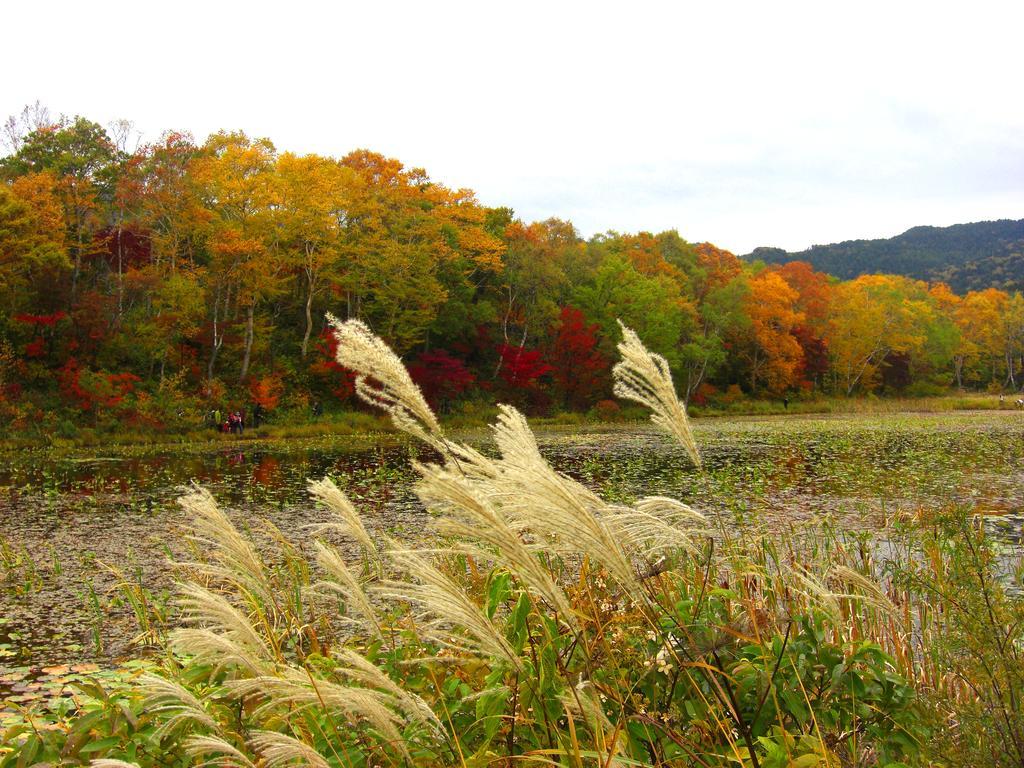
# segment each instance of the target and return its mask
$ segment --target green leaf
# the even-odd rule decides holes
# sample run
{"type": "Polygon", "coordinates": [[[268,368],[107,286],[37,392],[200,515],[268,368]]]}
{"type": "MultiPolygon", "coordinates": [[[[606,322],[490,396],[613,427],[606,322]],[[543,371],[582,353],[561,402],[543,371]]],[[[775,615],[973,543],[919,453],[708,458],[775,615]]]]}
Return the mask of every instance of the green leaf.
{"type": "Polygon", "coordinates": [[[83,747],[80,751],[81,754],[90,754],[105,751],[111,748],[119,745],[120,741],[119,737],[109,737],[91,742],[83,747]]]}
{"type": "Polygon", "coordinates": [[[486,588],[486,599],[484,608],[488,618],[493,619],[498,607],[508,599],[511,591],[511,574],[504,570],[493,570],[489,573],[486,588]]]}

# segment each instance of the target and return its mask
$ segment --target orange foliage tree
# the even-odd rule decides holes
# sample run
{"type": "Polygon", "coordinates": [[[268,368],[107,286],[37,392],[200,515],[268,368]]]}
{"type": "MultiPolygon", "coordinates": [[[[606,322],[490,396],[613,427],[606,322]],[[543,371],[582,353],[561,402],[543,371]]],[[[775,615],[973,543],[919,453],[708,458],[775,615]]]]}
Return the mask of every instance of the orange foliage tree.
{"type": "Polygon", "coordinates": [[[798,294],[777,272],[764,270],[749,280],[750,290],[746,299],[746,311],[750,321],[750,338],[746,346],[746,354],[749,370],[751,392],[756,392],[761,382],[771,393],[780,393],[796,384],[802,357],[801,347],[791,332],[804,320],[804,314],[795,308],[798,294]]]}

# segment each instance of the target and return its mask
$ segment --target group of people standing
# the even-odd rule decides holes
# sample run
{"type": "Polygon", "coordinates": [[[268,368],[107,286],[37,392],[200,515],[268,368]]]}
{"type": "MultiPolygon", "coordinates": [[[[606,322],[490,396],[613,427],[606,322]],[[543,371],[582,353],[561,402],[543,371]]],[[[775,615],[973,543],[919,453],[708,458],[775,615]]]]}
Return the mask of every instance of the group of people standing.
{"type": "Polygon", "coordinates": [[[210,424],[216,431],[234,434],[243,434],[245,426],[245,415],[243,410],[237,410],[229,412],[225,416],[218,407],[210,413],[210,424]]]}
{"type": "MultiPolygon", "coordinates": [[[[245,411],[240,409],[224,413],[217,407],[208,414],[208,423],[215,431],[242,435],[246,426],[246,418],[245,411]]],[[[265,409],[257,402],[252,409],[252,426],[258,429],[263,419],[265,409]]]]}

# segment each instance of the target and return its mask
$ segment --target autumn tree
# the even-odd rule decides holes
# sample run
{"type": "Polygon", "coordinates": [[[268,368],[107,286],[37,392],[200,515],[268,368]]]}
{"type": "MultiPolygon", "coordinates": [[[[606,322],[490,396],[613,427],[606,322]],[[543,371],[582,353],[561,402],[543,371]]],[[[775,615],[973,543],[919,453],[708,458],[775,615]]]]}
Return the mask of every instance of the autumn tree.
{"type": "Polygon", "coordinates": [[[803,351],[791,332],[805,319],[804,313],[797,310],[795,306],[799,295],[777,272],[764,270],[750,278],[745,310],[750,320],[749,336],[742,348],[748,367],[751,392],[756,392],[762,382],[770,392],[778,394],[796,384],[803,351]]]}
{"type": "Polygon", "coordinates": [[[698,301],[702,301],[710,292],[728,284],[738,277],[743,269],[743,264],[738,257],[726,250],[705,242],[694,245],[696,257],[691,277],[693,295],[698,301]]]}
{"type": "Polygon", "coordinates": [[[52,125],[37,128],[22,138],[15,153],[0,160],[0,174],[9,179],[34,173],[48,172],[55,178],[54,191],[62,206],[68,242],[72,252],[72,269],[71,301],[75,299],[84,261],[93,255],[96,247],[95,236],[104,223],[102,215],[103,201],[111,196],[121,156],[102,126],[80,117],[71,120],[63,118],[52,125]]]}
{"type": "Polygon", "coordinates": [[[421,353],[408,367],[410,375],[420,388],[432,406],[446,412],[454,400],[473,385],[475,377],[463,361],[444,350],[439,349],[421,353]]]}
{"type": "Polygon", "coordinates": [[[779,275],[796,293],[794,308],[803,315],[803,326],[820,333],[824,332],[828,320],[833,290],[831,281],[828,275],[814,270],[809,263],[802,261],[792,261],[781,265],[774,265],[768,268],[779,275]]]}
{"type": "Polygon", "coordinates": [[[202,190],[191,166],[202,154],[189,134],[180,132],[167,132],[156,142],[141,148],[124,175],[131,179],[139,191],[138,223],[149,239],[153,268],[174,274],[180,266],[196,268],[214,213],[203,205],[202,190]]]}
{"type": "Polygon", "coordinates": [[[639,273],[629,260],[621,256],[609,255],[587,283],[576,287],[572,295],[572,301],[588,318],[600,326],[606,345],[602,352],[610,358],[614,353],[614,343],[621,336],[617,326],[619,320],[637,332],[646,346],[664,356],[672,366],[678,366],[681,339],[693,332],[697,325],[698,319],[694,306],[682,293],[677,283],[665,276],[649,277],[639,273]]]}
{"type": "Polygon", "coordinates": [[[557,317],[569,284],[566,273],[567,265],[584,250],[584,245],[575,229],[570,223],[554,219],[527,225],[517,221],[511,224],[506,232],[507,250],[502,278],[500,318],[502,338],[506,345],[524,346],[531,332],[539,334],[545,331],[557,317]]]}
{"type": "Polygon", "coordinates": [[[210,265],[213,296],[211,331],[211,353],[208,366],[208,378],[212,379],[217,357],[223,343],[223,324],[234,305],[246,313],[239,381],[245,381],[248,374],[256,334],[255,314],[261,302],[280,291],[281,262],[276,253],[278,241],[272,226],[271,207],[275,204],[273,174],[277,151],[268,139],[251,140],[243,133],[222,133],[210,137],[192,168],[205,205],[212,215],[209,224],[209,247],[213,258],[210,265]]]}
{"type": "Polygon", "coordinates": [[[847,395],[851,395],[859,386],[865,388],[870,385],[883,360],[892,352],[913,354],[921,350],[926,340],[925,326],[932,315],[932,309],[927,300],[923,284],[903,277],[884,275],[864,275],[836,287],[832,307],[827,340],[835,373],[847,395]]]}
{"type": "Polygon", "coordinates": [[[564,307],[551,334],[552,338],[546,358],[551,368],[554,390],[564,408],[582,409],[593,403],[603,391],[608,391],[610,362],[601,352],[598,345],[599,324],[587,322],[583,313],[575,307],[564,307]]]}
{"type": "Polygon", "coordinates": [[[36,287],[45,276],[50,276],[54,282],[59,282],[59,275],[71,267],[64,248],[64,232],[59,204],[53,191],[54,179],[48,172],[21,176],[11,186],[0,182],[0,296],[6,300],[8,313],[14,314],[24,301],[53,308],[46,297],[27,290],[36,287]]]}
{"type": "Polygon", "coordinates": [[[339,284],[344,273],[343,258],[343,234],[348,222],[353,201],[353,188],[356,183],[355,172],[334,160],[313,155],[298,156],[287,152],[277,159],[274,223],[284,258],[301,279],[305,326],[300,348],[302,358],[306,357],[313,326],[313,303],[333,284],[339,284]]]}
{"type": "Polygon", "coordinates": [[[459,301],[472,301],[472,282],[500,269],[504,245],[485,228],[486,213],[467,190],[452,191],[431,180],[423,169],[407,169],[399,162],[362,149],[343,158],[342,163],[356,172],[359,181],[346,227],[345,248],[352,265],[343,281],[346,316],[362,318],[402,353],[426,340],[441,311],[455,295],[459,301]]]}

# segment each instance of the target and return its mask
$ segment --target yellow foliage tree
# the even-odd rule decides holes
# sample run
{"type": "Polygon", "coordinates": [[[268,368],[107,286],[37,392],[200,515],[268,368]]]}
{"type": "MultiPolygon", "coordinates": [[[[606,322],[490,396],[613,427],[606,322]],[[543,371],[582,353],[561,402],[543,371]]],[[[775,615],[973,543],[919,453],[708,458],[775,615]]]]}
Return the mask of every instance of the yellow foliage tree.
{"type": "Polygon", "coordinates": [[[864,275],[835,287],[827,338],[835,373],[848,396],[858,387],[865,388],[872,383],[879,366],[889,353],[915,353],[922,349],[927,339],[926,326],[932,317],[933,309],[924,283],[903,277],[887,275],[864,275]]]}

